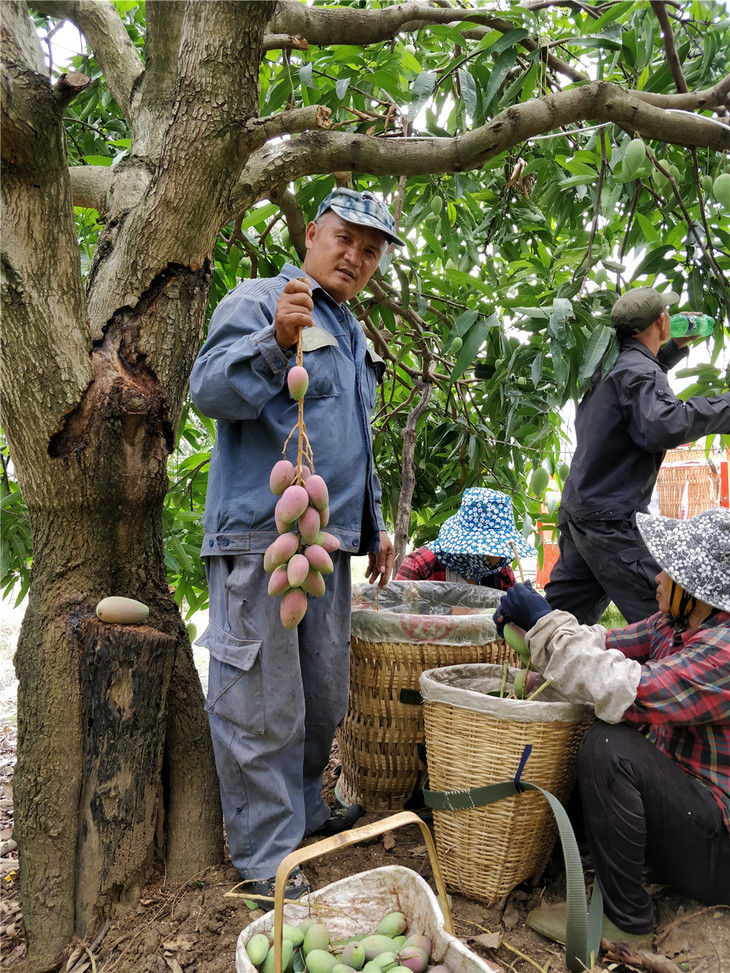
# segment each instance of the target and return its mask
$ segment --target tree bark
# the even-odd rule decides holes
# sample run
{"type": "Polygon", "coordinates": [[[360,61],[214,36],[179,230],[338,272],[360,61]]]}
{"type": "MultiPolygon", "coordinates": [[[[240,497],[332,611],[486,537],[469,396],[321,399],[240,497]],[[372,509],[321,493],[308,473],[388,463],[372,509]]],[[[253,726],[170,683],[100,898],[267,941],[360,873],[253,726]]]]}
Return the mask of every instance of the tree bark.
{"type": "Polygon", "coordinates": [[[121,903],[135,902],[135,894],[150,875],[158,814],[161,808],[161,781],[167,691],[174,659],[174,639],[147,626],[108,625],[93,618],[81,621],[82,764],[83,785],[79,805],[79,836],[75,909],[77,934],[86,938],[121,903]]]}

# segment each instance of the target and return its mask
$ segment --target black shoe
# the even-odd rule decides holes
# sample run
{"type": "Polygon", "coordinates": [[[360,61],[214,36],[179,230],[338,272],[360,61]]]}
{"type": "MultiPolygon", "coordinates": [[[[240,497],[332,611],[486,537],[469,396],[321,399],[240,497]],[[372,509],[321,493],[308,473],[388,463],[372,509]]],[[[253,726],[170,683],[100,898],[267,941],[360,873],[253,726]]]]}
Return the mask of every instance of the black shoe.
{"type": "Polygon", "coordinates": [[[365,813],[364,807],[358,804],[353,804],[346,807],[336,809],[331,811],[329,819],[324,822],[320,827],[308,835],[308,837],[329,837],[350,829],[365,813]]]}
{"type": "MultiPolygon", "coordinates": [[[[241,885],[237,887],[242,895],[251,896],[257,907],[266,912],[271,911],[274,907],[274,901],[276,878],[271,878],[260,880],[243,880],[241,885]]],[[[290,875],[285,885],[284,900],[298,900],[313,891],[302,870],[297,867],[290,875]]]]}

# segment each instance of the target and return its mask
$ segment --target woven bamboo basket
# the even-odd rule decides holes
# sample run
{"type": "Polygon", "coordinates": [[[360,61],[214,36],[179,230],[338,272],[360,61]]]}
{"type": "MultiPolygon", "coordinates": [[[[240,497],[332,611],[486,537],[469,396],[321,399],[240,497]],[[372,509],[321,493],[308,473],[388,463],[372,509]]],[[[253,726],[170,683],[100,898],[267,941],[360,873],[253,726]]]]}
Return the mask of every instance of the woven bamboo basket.
{"type": "MultiPolygon", "coordinates": [[[[578,743],[593,720],[587,708],[566,703],[547,689],[534,700],[496,698],[488,694],[500,688],[503,672],[499,666],[464,665],[426,673],[421,677],[430,790],[437,791],[463,790],[508,780],[516,776],[527,744],[532,748],[522,774],[524,780],[547,790],[565,805],[575,782],[578,743]],[[480,711],[483,704],[490,712],[480,711]]],[[[455,811],[434,810],[434,829],[438,856],[448,887],[490,905],[500,900],[521,882],[541,876],[557,837],[557,827],[547,800],[536,791],[525,791],[484,806],[455,811]]],[[[515,670],[508,670],[506,685],[509,693],[515,670]]]]}
{"type": "Polygon", "coordinates": [[[679,519],[682,509],[682,500],[686,490],[687,507],[686,516],[688,518],[719,505],[720,499],[720,474],[707,463],[703,451],[687,451],[686,461],[665,460],[659,472],[657,481],[660,515],[679,519]],[[693,455],[702,452],[702,459],[693,455]]]}
{"type": "Polygon", "coordinates": [[[482,644],[465,644],[390,642],[365,641],[353,635],[351,643],[351,669],[348,711],[336,734],[342,770],[337,786],[338,799],[347,804],[360,802],[369,812],[403,809],[413,797],[415,801],[425,776],[425,766],[421,758],[425,738],[423,708],[420,704],[419,679],[425,670],[468,662],[518,664],[517,656],[503,640],[496,639],[482,644]]]}

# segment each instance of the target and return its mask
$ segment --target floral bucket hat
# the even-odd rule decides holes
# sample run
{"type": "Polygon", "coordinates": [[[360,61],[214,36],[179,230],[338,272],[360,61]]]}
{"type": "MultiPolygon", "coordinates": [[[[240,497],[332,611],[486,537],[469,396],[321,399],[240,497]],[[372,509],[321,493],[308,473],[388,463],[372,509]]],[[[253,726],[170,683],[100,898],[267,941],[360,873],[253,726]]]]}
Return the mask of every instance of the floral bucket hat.
{"type": "Polygon", "coordinates": [[[695,598],[721,610],[730,611],[730,510],[717,507],[700,513],[689,519],[680,520],[637,513],[637,527],[649,550],[659,564],[674,581],[695,598]]]}
{"type": "Polygon", "coordinates": [[[428,545],[437,557],[449,568],[464,578],[481,578],[510,563],[514,558],[535,555],[537,550],[530,546],[518,531],[515,525],[511,498],[501,492],[487,488],[470,488],[465,491],[458,512],[444,522],[435,541],[428,545]],[[501,562],[494,566],[485,559],[490,556],[502,558],[501,562]]]}

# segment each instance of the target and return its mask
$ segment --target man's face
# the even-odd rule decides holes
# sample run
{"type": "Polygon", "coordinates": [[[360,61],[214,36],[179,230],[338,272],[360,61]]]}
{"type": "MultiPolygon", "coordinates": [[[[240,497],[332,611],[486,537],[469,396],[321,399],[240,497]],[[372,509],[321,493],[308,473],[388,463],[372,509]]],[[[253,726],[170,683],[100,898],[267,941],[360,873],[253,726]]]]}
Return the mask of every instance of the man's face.
{"type": "Polygon", "coordinates": [[[306,242],[307,252],[302,267],[306,274],[310,276],[339,303],[349,300],[362,290],[375,271],[386,244],[386,237],[380,230],[351,223],[341,218],[329,209],[322,216],[317,223],[309,223],[306,232],[306,242]]]}

